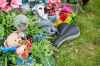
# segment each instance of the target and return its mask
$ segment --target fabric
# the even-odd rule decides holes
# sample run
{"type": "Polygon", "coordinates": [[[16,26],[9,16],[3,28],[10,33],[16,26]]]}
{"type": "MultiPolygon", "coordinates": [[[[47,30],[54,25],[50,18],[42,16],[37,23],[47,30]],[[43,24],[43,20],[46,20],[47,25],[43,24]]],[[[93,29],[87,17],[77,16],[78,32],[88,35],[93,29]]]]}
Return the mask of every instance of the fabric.
{"type": "Polygon", "coordinates": [[[75,20],[74,22],[75,18],[74,20],[75,16],[74,12],[73,14],[72,6],[68,4],[66,5],[64,5],[61,10],[60,13],[59,17],[54,24],[56,27],[63,23],[70,24],[74,23],[72,24],[74,24],[75,20]]]}
{"type": "Polygon", "coordinates": [[[60,16],[60,20],[64,21],[67,17],[66,14],[61,14],[60,16]]]}
{"type": "MultiPolygon", "coordinates": [[[[20,36],[20,33],[16,31],[17,32],[14,32],[8,36],[8,37],[4,44],[6,48],[6,53],[8,49],[8,51],[16,51],[17,56],[23,59],[27,59],[29,57],[29,53],[31,53],[32,49],[32,43],[31,39],[27,39],[26,36],[24,38],[22,34],[20,36]],[[14,47],[15,47],[15,48],[14,49],[14,47]],[[10,49],[9,50],[9,48],[10,48],[10,49]]],[[[24,34],[24,33],[23,32],[23,34],[24,34]]]]}
{"type": "Polygon", "coordinates": [[[19,42],[19,41],[23,40],[21,39],[26,37],[26,36],[23,31],[25,31],[27,27],[28,22],[28,18],[24,15],[19,15],[15,17],[14,20],[14,25],[17,29],[18,30],[12,33],[8,36],[6,41],[5,42],[5,47],[17,47],[21,45],[19,42]]]}
{"type": "Polygon", "coordinates": [[[70,27],[71,26],[65,23],[63,23],[58,26],[59,35],[63,35],[67,32],[65,31],[68,31],[70,27]]]}
{"type": "Polygon", "coordinates": [[[55,40],[53,44],[55,47],[59,47],[63,44],[64,44],[65,41],[69,41],[75,39],[80,36],[80,31],[76,25],[71,25],[63,24],[60,28],[62,29],[58,30],[59,32],[60,33],[56,36],[58,36],[55,40]]]}
{"type": "Polygon", "coordinates": [[[1,51],[5,53],[13,52],[14,54],[16,52],[16,48],[12,47],[14,48],[7,48],[3,47],[1,48],[0,49],[1,51]]]}
{"type": "Polygon", "coordinates": [[[68,21],[69,22],[68,20],[71,16],[73,12],[71,5],[67,4],[69,5],[64,5],[62,9],[61,8],[60,16],[60,20],[62,20],[62,22],[67,22],[68,21]],[[65,20],[66,20],[66,21],[65,21],[65,20]]]}
{"type": "Polygon", "coordinates": [[[29,20],[28,19],[25,15],[19,14],[21,15],[16,16],[14,19],[14,25],[16,28],[20,26],[22,24],[26,24],[27,25],[29,20]]]}
{"type": "Polygon", "coordinates": [[[14,32],[10,34],[7,38],[7,39],[4,44],[6,48],[7,47],[12,48],[12,47],[16,47],[20,46],[19,41],[21,40],[21,36],[16,32],[14,32]]]}
{"type": "Polygon", "coordinates": [[[64,23],[66,23],[70,25],[72,25],[76,23],[76,14],[74,13],[70,14],[68,14],[68,16],[64,21],[64,23]]]}
{"type": "Polygon", "coordinates": [[[73,11],[73,9],[71,5],[70,4],[67,4],[63,5],[63,6],[61,10],[61,12],[68,13],[72,13],[73,11]]]}
{"type": "Polygon", "coordinates": [[[64,22],[69,16],[70,18],[72,14],[66,13],[60,15],[60,20],[62,20],[64,22]]]}
{"type": "Polygon", "coordinates": [[[48,14],[44,12],[46,11],[44,11],[45,5],[41,4],[38,4],[34,6],[35,7],[31,9],[36,12],[35,14],[37,15],[39,19],[37,20],[39,20],[38,23],[38,25],[39,23],[42,29],[43,27],[43,31],[48,33],[49,34],[54,34],[57,30],[54,26],[52,22],[48,19],[48,14]]]}
{"type": "Polygon", "coordinates": [[[49,18],[53,24],[56,20],[58,18],[56,17],[58,16],[49,16],[49,18]]]}
{"type": "Polygon", "coordinates": [[[58,19],[54,22],[54,26],[57,27],[63,22],[59,19],[58,19]]]}

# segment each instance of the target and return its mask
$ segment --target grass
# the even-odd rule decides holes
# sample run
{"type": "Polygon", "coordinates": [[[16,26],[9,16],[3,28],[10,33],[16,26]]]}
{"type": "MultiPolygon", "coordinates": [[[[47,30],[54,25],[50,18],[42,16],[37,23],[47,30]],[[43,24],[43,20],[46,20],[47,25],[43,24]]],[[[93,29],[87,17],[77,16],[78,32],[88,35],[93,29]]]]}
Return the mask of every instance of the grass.
{"type": "Polygon", "coordinates": [[[69,42],[65,42],[64,45],[63,45],[59,48],[59,52],[58,53],[57,52],[55,56],[57,64],[56,62],[56,66],[100,66],[100,16],[99,18],[100,14],[100,0],[90,0],[89,4],[87,6],[83,12],[78,15],[78,19],[77,24],[79,26],[81,33],[80,37],[75,40],[68,43],[69,42]]]}
{"type": "Polygon", "coordinates": [[[80,15],[79,13],[77,25],[79,26],[81,33],[80,37],[73,41],[69,43],[65,42],[64,45],[63,45],[59,48],[59,52],[56,55],[56,62],[57,62],[56,66],[100,66],[100,16],[99,18],[100,14],[100,0],[90,0],[89,4],[88,4],[86,9],[85,7],[85,9],[80,15]]]}

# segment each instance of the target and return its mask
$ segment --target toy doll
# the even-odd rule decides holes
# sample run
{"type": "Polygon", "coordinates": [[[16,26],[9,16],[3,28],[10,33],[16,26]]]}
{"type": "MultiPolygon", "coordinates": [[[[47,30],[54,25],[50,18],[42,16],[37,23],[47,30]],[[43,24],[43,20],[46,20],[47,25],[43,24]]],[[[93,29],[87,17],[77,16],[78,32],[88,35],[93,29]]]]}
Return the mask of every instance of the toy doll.
{"type": "Polygon", "coordinates": [[[55,26],[57,27],[59,24],[64,23],[71,24],[72,22],[72,20],[74,16],[73,11],[71,5],[67,4],[69,5],[64,5],[59,14],[59,17],[57,21],[55,22],[54,23],[55,26]]]}
{"type": "Polygon", "coordinates": [[[49,0],[29,0],[30,8],[32,8],[37,4],[45,3],[43,4],[47,5],[48,1],[49,0]]]}
{"type": "Polygon", "coordinates": [[[78,37],[79,37],[80,33],[80,32],[78,28],[75,23],[76,22],[75,17],[73,14],[73,10],[71,6],[70,5],[66,5],[62,7],[64,8],[61,9],[60,15],[59,13],[59,18],[57,20],[54,24],[57,28],[58,30],[57,38],[54,40],[53,45],[57,47],[59,47],[66,41],[72,40],[78,37]]]}
{"type": "Polygon", "coordinates": [[[25,33],[24,33],[28,25],[28,18],[24,15],[20,15],[16,16],[16,18],[14,20],[14,24],[17,30],[10,34],[5,41],[4,46],[7,48],[14,48],[12,47],[16,48],[16,53],[20,58],[27,59],[29,55],[29,53],[31,53],[32,44],[32,40],[31,42],[26,36],[25,33]]]}

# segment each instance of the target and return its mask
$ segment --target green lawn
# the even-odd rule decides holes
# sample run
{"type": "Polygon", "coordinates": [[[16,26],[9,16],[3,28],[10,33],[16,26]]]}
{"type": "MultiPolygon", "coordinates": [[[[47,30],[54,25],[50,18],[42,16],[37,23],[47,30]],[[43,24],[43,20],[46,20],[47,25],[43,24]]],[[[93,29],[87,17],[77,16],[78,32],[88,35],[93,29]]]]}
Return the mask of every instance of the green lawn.
{"type": "Polygon", "coordinates": [[[87,9],[86,7],[84,12],[83,10],[81,14],[79,14],[78,19],[77,25],[79,26],[81,33],[80,37],[73,41],[69,43],[67,42],[63,43],[65,44],[59,48],[59,52],[56,55],[56,61],[57,59],[56,63],[57,62],[56,66],[100,66],[100,16],[99,18],[100,14],[100,0],[90,0],[89,4],[87,5],[87,9]]]}
{"type": "MultiPolygon", "coordinates": [[[[82,13],[79,14],[78,17],[77,25],[79,26],[81,33],[80,37],[76,39],[73,41],[69,42],[65,42],[64,45],[62,45],[58,50],[60,51],[56,53],[55,52],[56,66],[100,66],[100,16],[99,18],[100,14],[100,0],[90,0],[89,4],[87,6],[84,10],[84,12],[82,9],[82,13]]],[[[12,16],[8,16],[10,15],[6,16],[7,19],[8,17],[7,21],[9,22],[6,23],[9,23],[7,26],[7,27],[11,26],[9,24],[10,21],[12,22],[12,20],[9,21],[8,21],[10,19],[8,18],[12,18],[12,16]]],[[[34,29],[32,28],[31,28],[32,30],[34,29]]],[[[3,22],[2,19],[1,21],[3,22]]],[[[5,18],[4,16],[3,18],[5,18]]],[[[1,25],[0,27],[2,27],[1,25]]],[[[7,30],[9,30],[8,28],[7,30]]],[[[1,16],[2,18],[2,15],[1,16]]],[[[5,20],[4,21],[5,23],[5,20]]],[[[9,32],[10,34],[10,31],[9,32]]]]}

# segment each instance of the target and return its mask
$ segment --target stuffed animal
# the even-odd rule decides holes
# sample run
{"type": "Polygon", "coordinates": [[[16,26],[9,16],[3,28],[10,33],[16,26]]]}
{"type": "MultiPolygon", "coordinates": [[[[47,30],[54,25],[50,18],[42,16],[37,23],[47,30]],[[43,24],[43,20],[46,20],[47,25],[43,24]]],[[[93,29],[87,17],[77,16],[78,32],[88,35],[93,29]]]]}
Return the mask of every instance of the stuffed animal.
{"type": "Polygon", "coordinates": [[[45,5],[43,4],[39,4],[35,5],[32,9],[33,13],[36,12],[34,13],[38,16],[39,20],[38,22],[45,32],[46,32],[50,35],[55,34],[55,33],[57,30],[54,26],[52,22],[48,19],[48,15],[49,14],[45,13],[45,5]]]}
{"type": "Polygon", "coordinates": [[[29,54],[29,49],[28,51],[26,45],[21,45],[23,46],[18,47],[16,50],[17,55],[21,58],[26,59],[28,58],[29,54]]]}
{"type": "Polygon", "coordinates": [[[28,18],[24,15],[19,15],[15,17],[14,22],[14,26],[15,26],[17,30],[10,34],[5,41],[4,45],[6,49],[7,48],[16,48],[16,52],[19,57],[26,59],[29,55],[30,52],[31,54],[32,44],[32,39],[27,38],[24,32],[26,29],[28,24],[27,21],[28,23],[28,18]]]}
{"type": "Polygon", "coordinates": [[[60,12],[59,17],[56,21],[55,23],[54,21],[54,24],[56,27],[60,25],[61,23],[72,24],[74,22],[73,19],[75,17],[75,13],[74,15],[71,5],[67,4],[69,5],[64,5],[60,12]]]}

